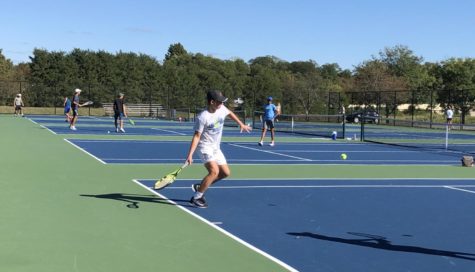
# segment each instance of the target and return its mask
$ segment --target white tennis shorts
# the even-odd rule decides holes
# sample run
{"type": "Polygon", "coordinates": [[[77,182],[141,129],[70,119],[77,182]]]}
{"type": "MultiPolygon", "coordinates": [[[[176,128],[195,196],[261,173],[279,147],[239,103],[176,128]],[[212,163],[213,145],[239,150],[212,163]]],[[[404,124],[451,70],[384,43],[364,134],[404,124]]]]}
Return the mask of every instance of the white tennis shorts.
{"type": "Polygon", "coordinates": [[[203,163],[204,164],[208,163],[209,162],[214,161],[219,165],[223,165],[227,164],[226,158],[220,149],[216,149],[202,148],[204,149],[199,149],[198,152],[203,163]]]}

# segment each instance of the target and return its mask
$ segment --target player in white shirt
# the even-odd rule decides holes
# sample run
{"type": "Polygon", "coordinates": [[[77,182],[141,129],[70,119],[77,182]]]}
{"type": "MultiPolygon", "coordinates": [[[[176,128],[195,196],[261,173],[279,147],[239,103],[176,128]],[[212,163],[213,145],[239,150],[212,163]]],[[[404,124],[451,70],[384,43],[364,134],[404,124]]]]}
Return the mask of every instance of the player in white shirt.
{"type": "Polygon", "coordinates": [[[454,113],[452,109],[452,106],[449,106],[446,112],[447,118],[447,125],[449,130],[452,129],[452,125],[453,115],[454,113]]]}
{"type": "Polygon", "coordinates": [[[233,112],[226,108],[223,104],[227,99],[220,91],[209,91],[207,94],[207,109],[200,113],[196,120],[194,128],[195,132],[191,142],[186,162],[191,164],[193,160],[193,153],[197,150],[204,165],[208,171],[208,175],[205,176],[200,184],[194,184],[192,188],[195,194],[190,201],[194,206],[206,209],[207,205],[204,194],[211,184],[229,176],[230,170],[227,164],[226,159],[220,148],[220,145],[225,118],[228,116],[240,126],[241,131],[250,132],[252,128],[244,124],[233,112]]]}
{"type": "Polygon", "coordinates": [[[14,100],[14,114],[17,116],[23,116],[22,108],[24,105],[23,101],[22,100],[21,94],[17,94],[14,100]]]}

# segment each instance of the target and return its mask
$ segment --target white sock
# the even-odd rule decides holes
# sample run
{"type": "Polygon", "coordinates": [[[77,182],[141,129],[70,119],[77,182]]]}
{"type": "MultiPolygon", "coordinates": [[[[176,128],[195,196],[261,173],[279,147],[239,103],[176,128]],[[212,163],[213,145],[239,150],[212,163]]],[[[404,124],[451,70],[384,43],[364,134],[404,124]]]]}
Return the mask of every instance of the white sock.
{"type": "Polygon", "coordinates": [[[202,197],[203,195],[204,194],[200,192],[196,192],[193,198],[196,199],[198,199],[202,197]]]}

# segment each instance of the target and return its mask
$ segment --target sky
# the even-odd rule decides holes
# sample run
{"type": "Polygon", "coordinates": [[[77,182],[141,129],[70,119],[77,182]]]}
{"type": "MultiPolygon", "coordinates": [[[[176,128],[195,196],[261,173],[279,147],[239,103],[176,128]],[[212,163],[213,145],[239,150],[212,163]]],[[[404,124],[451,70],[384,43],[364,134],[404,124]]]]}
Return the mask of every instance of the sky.
{"type": "Polygon", "coordinates": [[[130,52],[147,54],[162,62],[170,44],[181,43],[189,53],[200,53],[225,60],[240,58],[246,61],[258,57],[271,55],[288,62],[314,60],[319,64],[336,63],[343,69],[352,69],[365,61],[378,56],[382,50],[399,45],[406,46],[427,62],[437,62],[452,58],[475,58],[475,1],[470,0],[244,0],[35,0],[0,0],[0,48],[4,56],[16,64],[29,61],[35,47],[51,51],[69,52],[75,48],[94,51],[104,50],[111,53],[130,52]]]}

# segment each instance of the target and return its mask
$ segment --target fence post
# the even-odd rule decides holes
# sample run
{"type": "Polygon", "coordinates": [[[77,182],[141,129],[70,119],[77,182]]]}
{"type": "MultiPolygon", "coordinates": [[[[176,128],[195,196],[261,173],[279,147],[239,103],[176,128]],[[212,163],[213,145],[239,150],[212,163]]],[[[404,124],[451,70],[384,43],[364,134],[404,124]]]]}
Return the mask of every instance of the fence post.
{"type": "Polygon", "coordinates": [[[435,90],[431,89],[430,104],[430,128],[432,128],[433,120],[433,110],[434,106],[433,101],[433,91],[435,90]]]}

